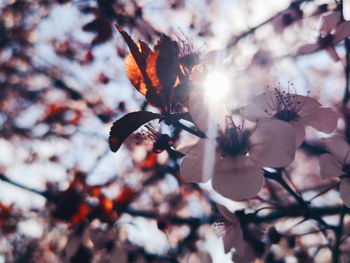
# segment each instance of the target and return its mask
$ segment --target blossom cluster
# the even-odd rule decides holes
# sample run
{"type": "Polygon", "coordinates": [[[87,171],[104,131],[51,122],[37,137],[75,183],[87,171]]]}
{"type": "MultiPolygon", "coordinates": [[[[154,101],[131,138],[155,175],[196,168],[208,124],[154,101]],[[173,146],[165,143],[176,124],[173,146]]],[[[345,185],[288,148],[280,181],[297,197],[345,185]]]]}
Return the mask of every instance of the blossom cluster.
{"type": "MultiPolygon", "coordinates": [[[[168,36],[162,35],[153,52],[142,40],[136,44],[125,31],[118,27],[131,52],[126,58],[126,72],[132,84],[159,113],[144,111],[130,113],[115,122],[111,130],[109,142],[112,150],[116,151],[128,136],[149,121],[157,119],[161,123],[183,129],[197,136],[199,140],[182,150],[176,146],[168,135],[159,133],[152,127],[152,134],[143,134],[147,138],[154,138],[154,153],[166,151],[174,155],[179,167],[179,174],[184,181],[190,183],[205,183],[210,181],[214,190],[223,196],[235,201],[249,200],[257,196],[263,187],[265,174],[267,170],[281,171],[293,163],[297,152],[305,140],[307,126],[321,133],[327,153],[320,156],[320,174],[323,178],[340,177],[340,196],[346,206],[350,207],[350,147],[339,135],[331,136],[337,127],[338,116],[334,109],[323,106],[309,94],[303,95],[297,93],[292,83],[286,90],[279,87],[272,90],[268,89],[262,94],[254,96],[237,110],[231,111],[220,101],[216,101],[215,108],[209,105],[203,88],[208,72],[207,68],[200,59],[200,55],[194,52],[191,45],[171,40],[168,36]],[[193,127],[183,125],[181,120],[189,121],[193,127]]],[[[325,48],[336,61],[340,59],[333,46],[350,35],[350,23],[340,21],[340,12],[333,12],[323,16],[319,36],[316,44],[309,44],[299,48],[298,54],[308,54],[325,48]]],[[[229,252],[232,247],[236,248],[235,258],[237,262],[253,261],[257,253],[243,237],[240,219],[223,207],[218,208],[226,223],[226,233],[224,239],[225,252],[229,252]]],[[[218,82],[210,85],[218,85],[218,91],[222,84],[218,82]]]]}
{"type": "MultiPolygon", "coordinates": [[[[309,96],[304,96],[277,89],[269,91],[252,99],[250,103],[242,108],[242,115],[246,120],[257,123],[252,130],[245,130],[242,124],[237,126],[230,115],[226,117],[224,129],[218,128],[217,137],[202,139],[190,149],[181,164],[180,170],[183,177],[190,182],[203,183],[211,179],[213,188],[222,195],[236,201],[249,199],[257,195],[263,185],[263,167],[276,168],[282,168],[292,163],[297,149],[303,142],[305,135],[305,126],[310,126],[324,133],[331,133],[337,126],[337,117],[335,111],[330,108],[324,107],[314,99],[309,96]],[[209,170],[213,171],[208,177],[209,170]]],[[[193,104],[197,107],[206,108],[200,101],[193,104]]],[[[208,127],[200,127],[201,130],[208,130],[208,127]]],[[[207,125],[214,125],[219,128],[214,122],[207,125]]],[[[203,126],[203,121],[198,123],[203,126]]]]}

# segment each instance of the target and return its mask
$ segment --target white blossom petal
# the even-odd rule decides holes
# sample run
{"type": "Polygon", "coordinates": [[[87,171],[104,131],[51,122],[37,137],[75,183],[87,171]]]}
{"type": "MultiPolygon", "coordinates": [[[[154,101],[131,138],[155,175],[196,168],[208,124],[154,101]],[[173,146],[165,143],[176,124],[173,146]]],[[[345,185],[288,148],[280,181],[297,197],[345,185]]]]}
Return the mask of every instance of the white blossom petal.
{"type": "Polygon", "coordinates": [[[344,174],[344,172],[342,170],[342,165],[338,159],[333,155],[329,154],[322,154],[319,158],[320,171],[321,177],[325,179],[333,177],[338,177],[344,174]]]}
{"type": "Polygon", "coordinates": [[[339,161],[341,161],[342,164],[344,164],[348,153],[350,149],[349,145],[347,144],[343,138],[338,135],[332,137],[323,139],[327,147],[332,154],[336,156],[339,161]]]}
{"type": "Polygon", "coordinates": [[[230,225],[225,228],[225,234],[223,238],[223,240],[224,250],[225,254],[231,251],[232,248],[235,241],[234,239],[236,238],[235,231],[235,225],[230,225]]]}
{"type": "Polygon", "coordinates": [[[252,198],[259,192],[262,187],[264,181],[262,169],[257,166],[246,157],[241,155],[233,157],[229,156],[217,160],[215,164],[214,171],[214,175],[212,181],[212,186],[216,191],[224,196],[233,200],[238,201],[252,198]]]}
{"type": "Polygon", "coordinates": [[[239,220],[238,219],[235,214],[229,211],[226,207],[219,205],[218,204],[218,209],[220,213],[224,218],[230,222],[225,230],[225,235],[223,239],[225,253],[227,253],[233,248],[242,253],[244,252],[245,248],[243,236],[243,233],[241,229],[239,220]]]}
{"type": "Polygon", "coordinates": [[[336,31],[334,35],[333,43],[336,44],[341,41],[350,36],[350,21],[348,21],[341,23],[336,29],[336,31]]]}
{"type": "Polygon", "coordinates": [[[344,178],[343,180],[342,178],[339,189],[340,193],[340,196],[346,206],[350,208],[350,178],[344,178]]]}
{"type": "Polygon", "coordinates": [[[189,103],[188,108],[193,121],[198,128],[202,131],[205,132],[208,128],[209,125],[214,125],[215,127],[215,122],[208,119],[208,117],[209,113],[207,108],[204,103],[203,98],[203,93],[199,94],[196,92],[191,92],[189,98],[189,103]]]}
{"type": "Polygon", "coordinates": [[[217,105],[212,105],[206,101],[206,97],[202,89],[197,87],[190,92],[188,109],[193,121],[198,128],[202,131],[208,135],[208,132],[212,134],[212,131],[216,132],[219,127],[224,128],[225,118],[227,114],[227,110],[224,104],[220,103],[216,104],[217,105]]]}
{"type": "Polygon", "coordinates": [[[259,120],[265,120],[273,118],[266,112],[270,107],[268,106],[275,102],[273,102],[273,98],[271,92],[268,92],[254,97],[248,105],[242,108],[242,114],[244,118],[250,121],[255,122],[259,120]]]}
{"type": "Polygon", "coordinates": [[[188,140],[182,140],[176,147],[176,151],[180,152],[185,155],[189,153],[188,152],[202,139],[192,136],[195,137],[188,140]]]}
{"type": "Polygon", "coordinates": [[[307,116],[302,117],[298,120],[306,125],[309,125],[318,130],[325,133],[330,133],[334,131],[337,125],[337,117],[336,113],[333,109],[329,108],[319,107],[319,108],[315,110],[307,116]]]}
{"type": "Polygon", "coordinates": [[[239,222],[235,224],[232,224],[227,227],[225,231],[225,235],[223,238],[224,248],[224,252],[226,253],[230,252],[232,248],[236,248],[237,244],[239,246],[244,242],[243,239],[242,231],[240,228],[239,222]]]}
{"type": "Polygon", "coordinates": [[[298,110],[298,115],[302,117],[305,116],[309,115],[309,114],[317,109],[322,106],[317,100],[311,97],[307,96],[297,95],[296,101],[298,102],[296,103],[301,103],[301,107],[299,111],[298,110]]]}
{"type": "Polygon", "coordinates": [[[292,126],[288,123],[283,121],[277,120],[270,120],[272,121],[258,123],[256,129],[250,137],[249,140],[251,147],[249,150],[249,154],[251,158],[259,163],[264,166],[273,167],[284,167],[293,161],[294,159],[296,149],[295,138],[295,131],[292,126]]]}
{"type": "Polygon", "coordinates": [[[341,15],[342,14],[338,11],[330,13],[329,13],[323,16],[322,16],[321,20],[320,31],[323,35],[328,33],[335,29],[338,23],[340,22],[341,15]]]}
{"type": "Polygon", "coordinates": [[[221,215],[228,221],[234,224],[239,223],[238,219],[235,214],[230,211],[225,207],[221,205],[217,205],[218,210],[221,215]]]}
{"type": "Polygon", "coordinates": [[[207,139],[203,139],[198,142],[193,148],[191,148],[183,160],[180,166],[180,173],[187,183],[188,182],[203,183],[208,181],[211,177],[212,171],[215,160],[215,144],[211,141],[207,139]],[[212,167],[208,167],[211,165],[212,167]]]}
{"type": "Polygon", "coordinates": [[[300,146],[303,142],[305,138],[305,126],[304,122],[300,121],[300,119],[292,121],[289,122],[294,129],[295,131],[296,144],[296,148],[300,147],[300,146]]]}

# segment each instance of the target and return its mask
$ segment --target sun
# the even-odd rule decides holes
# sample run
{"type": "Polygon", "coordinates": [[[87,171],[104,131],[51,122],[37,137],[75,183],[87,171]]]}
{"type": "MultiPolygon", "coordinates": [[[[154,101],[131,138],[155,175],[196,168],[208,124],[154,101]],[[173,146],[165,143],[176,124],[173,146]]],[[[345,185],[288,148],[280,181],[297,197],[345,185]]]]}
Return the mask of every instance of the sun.
{"type": "Polygon", "coordinates": [[[216,101],[218,101],[224,98],[227,94],[229,90],[230,82],[228,76],[221,72],[212,72],[214,73],[209,73],[206,79],[204,84],[205,96],[211,100],[216,101]]]}

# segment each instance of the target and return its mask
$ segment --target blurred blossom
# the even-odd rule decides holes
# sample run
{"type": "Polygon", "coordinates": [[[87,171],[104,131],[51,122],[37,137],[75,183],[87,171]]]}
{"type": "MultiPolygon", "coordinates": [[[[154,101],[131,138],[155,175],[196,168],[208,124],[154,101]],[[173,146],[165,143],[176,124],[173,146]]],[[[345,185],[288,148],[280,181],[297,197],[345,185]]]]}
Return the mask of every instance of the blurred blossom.
{"type": "Polygon", "coordinates": [[[337,11],[336,12],[332,12],[322,16],[320,29],[320,33],[316,41],[316,43],[312,44],[308,44],[304,45],[297,50],[297,54],[306,54],[313,53],[321,49],[325,49],[333,59],[335,61],[341,60],[335,48],[336,44],[350,36],[350,21],[342,22],[341,19],[341,13],[337,11]]]}
{"type": "Polygon", "coordinates": [[[347,207],[350,207],[350,176],[349,178],[350,170],[350,146],[346,143],[344,139],[339,136],[334,136],[330,138],[323,139],[326,145],[330,152],[326,154],[321,155],[319,160],[321,176],[325,179],[334,177],[338,177],[341,179],[339,188],[340,196],[344,202],[347,207]]]}
{"type": "MultiPolygon", "coordinates": [[[[235,262],[241,263],[248,262],[252,262],[256,257],[261,256],[254,249],[244,238],[244,233],[242,229],[239,221],[236,215],[230,212],[229,210],[222,206],[218,206],[218,209],[224,220],[224,234],[223,238],[224,248],[225,253],[231,252],[232,248],[235,250],[232,257],[235,262]]],[[[256,232],[257,233],[253,233],[258,237],[260,233],[256,232]]]]}

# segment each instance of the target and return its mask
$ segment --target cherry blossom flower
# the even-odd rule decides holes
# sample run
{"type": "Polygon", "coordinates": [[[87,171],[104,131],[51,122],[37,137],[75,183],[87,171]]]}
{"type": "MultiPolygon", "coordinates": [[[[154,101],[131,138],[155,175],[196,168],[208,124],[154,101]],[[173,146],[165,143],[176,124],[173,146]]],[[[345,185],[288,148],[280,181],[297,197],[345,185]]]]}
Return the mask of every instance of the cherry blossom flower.
{"type": "Polygon", "coordinates": [[[323,139],[326,145],[330,152],[326,154],[322,154],[319,159],[321,176],[324,178],[340,177],[341,180],[339,189],[341,198],[344,202],[347,207],[350,207],[350,146],[339,136],[334,136],[334,137],[323,139]]]}
{"type": "Polygon", "coordinates": [[[289,125],[281,121],[270,122],[263,125],[258,124],[253,132],[247,131],[240,126],[236,126],[233,121],[231,116],[227,116],[224,130],[219,129],[216,140],[210,139],[201,140],[194,146],[190,149],[182,162],[180,168],[180,172],[186,181],[199,183],[207,181],[212,178],[212,186],[216,191],[224,196],[233,200],[242,200],[254,197],[260,190],[263,184],[263,172],[261,167],[265,166],[270,167],[284,167],[293,161],[295,152],[295,141],[290,139],[295,137],[294,130],[290,129],[289,125]]]}
{"type": "Polygon", "coordinates": [[[317,39],[316,43],[308,44],[304,45],[298,49],[297,54],[307,54],[315,52],[324,48],[336,62],[340,59],[335,49],[336,44],[350,36],[350,21],[341,22],[341,15],[339,11],[336,12],[328,13],[322,17],[320,29],[320,34],[317,39]]]}
{"type": "Polygon", "coordinates": [[[256,256],[256,253],[253,247],[249,243],[244,240],[243,233],[240,223],[236,215],[230,212],[229,210],[222,206],[218,206],[218,209],[224,220],[223,224],[224,228],[223,245],[224,243],[224,252],[226,253],[230,252],[233,247],[235,251],[232,258],[235,262],[253,262],[256,256]]]}
{"type": "Polygon", "coordinates": [[[335,112],[330,108],[324,107],[314,99],[308,96],[304,96],[282,91],[276,88],[274,91],[269,91],[254,98],[247,106],[243,108],[243,113],[245,118],[253,122],[275,121],[279,120],[289,124],[295,131],[295,136],[296,146],[299,147],[303,141],[305,136],[304,127],[308,125],[322,132],[331,133],[336,128],[337,122],[337,117],[335,112]]]}

